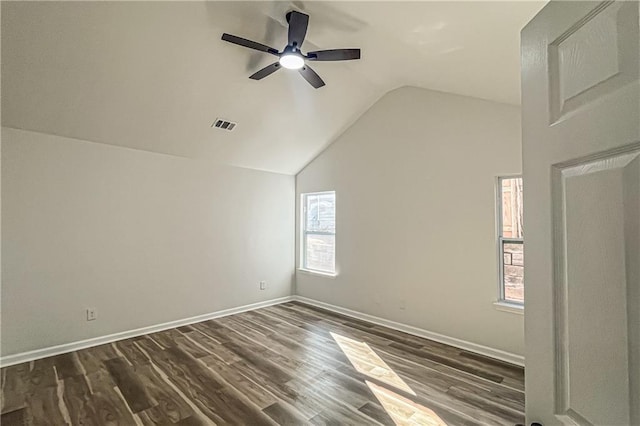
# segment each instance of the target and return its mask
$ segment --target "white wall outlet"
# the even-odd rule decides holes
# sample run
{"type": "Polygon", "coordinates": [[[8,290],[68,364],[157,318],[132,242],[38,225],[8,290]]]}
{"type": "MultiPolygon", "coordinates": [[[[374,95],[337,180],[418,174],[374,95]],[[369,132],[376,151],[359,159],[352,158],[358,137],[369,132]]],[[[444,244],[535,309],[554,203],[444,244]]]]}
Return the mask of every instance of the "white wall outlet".
{"type": "Polygon", "coordinates": [[[97,319],[97,309],[95,308],[87,308],[86,311],[86,320],[88,321],[92,321],[97,319]]]}
{"type": "Polygon", "coordinates": [[[403,300],[400,300],[400,302],[399,306],[400,310],[405,310],[406,308],[406,302],[403,298],[403,300]]]}
{"type": "Polygon", "coordinates": [[[260,281],[260,290],[266,290],[267,286],[267,285],[266,281],[260,281]]]}

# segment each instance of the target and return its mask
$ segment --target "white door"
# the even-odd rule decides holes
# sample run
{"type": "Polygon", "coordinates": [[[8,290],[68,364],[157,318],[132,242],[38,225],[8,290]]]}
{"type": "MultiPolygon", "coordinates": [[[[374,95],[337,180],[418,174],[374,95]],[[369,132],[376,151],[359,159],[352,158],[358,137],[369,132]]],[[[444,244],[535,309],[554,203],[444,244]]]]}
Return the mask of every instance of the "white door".
{"type": "Polygon", "coordinates": [[[522,77],[523,163],[526,247],[525,274],[526,406],[527,422],[539,421],[546,426],[557,424],[612,425],[640,425],[640,88],[639,1],[592,2],[552,1],[522,31],[522,77]]]}

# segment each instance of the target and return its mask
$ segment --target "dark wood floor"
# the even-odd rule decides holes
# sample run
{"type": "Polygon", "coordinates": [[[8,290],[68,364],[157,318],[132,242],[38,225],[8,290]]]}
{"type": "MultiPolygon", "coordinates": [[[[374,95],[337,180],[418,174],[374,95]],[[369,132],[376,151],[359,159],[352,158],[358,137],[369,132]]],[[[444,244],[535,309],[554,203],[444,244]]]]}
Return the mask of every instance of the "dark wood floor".
{"type": "Polygon", "coordinates": [[[2,369],[2,426],[32,424],[116,425],[159,424],[199,425],[204,424],[386,424],[429,425],[514,424],[524,421],[523,369],[431,341],[298,303],[287,303],[10,367],[2,369]]]}

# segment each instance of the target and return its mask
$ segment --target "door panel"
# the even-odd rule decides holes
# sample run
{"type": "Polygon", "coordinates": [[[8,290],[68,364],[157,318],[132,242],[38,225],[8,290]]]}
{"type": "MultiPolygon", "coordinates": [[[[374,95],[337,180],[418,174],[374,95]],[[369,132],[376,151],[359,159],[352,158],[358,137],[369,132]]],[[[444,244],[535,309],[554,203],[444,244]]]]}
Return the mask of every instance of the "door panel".
{"type": "Polygon", "coordinates": [[[631,383],[631,379],[640,377],[640,367],[632,353],[638,346],[629,337],[638,334],[638,324],[633,322],[631,310],[627,309],[627,295],[638,291],[638,280],[633,280],[633,270],[640,262],[637,243],[640,202],[640,150],[625,150],[594,160],[580,161],[554,166],[553,177],[555,240],[555,340],[557,356],[555,389],[557,414],[580,424],[631,424],[632,401],[637,400],[637,383],[631,383]]]}
{"type": "Polygon", "coordinates": [[[640,137],[640,4],[636,1],[603,2],[551,1],[522,31],[523,178],[527,189],[524,194],[527,261],[524,266],[527,283],[525,298],[526,388],[527,422],[540,421],[546,425],[563,424],[640,425],[640,137]]]}
{"type": "Polygon", "coordinates": [[[549,57],[551,121],[555,122],[584,105],[603,97],[631,82],[637,73],[638,63],[634,59],[633,49],[637,49],[637,45],[630,37],[635,19],[637,24],[637,16],[634,12],[632,2],[622,3],[603,2],[599,4],[579,21],[571,26],[549,45],[549,57]]]}

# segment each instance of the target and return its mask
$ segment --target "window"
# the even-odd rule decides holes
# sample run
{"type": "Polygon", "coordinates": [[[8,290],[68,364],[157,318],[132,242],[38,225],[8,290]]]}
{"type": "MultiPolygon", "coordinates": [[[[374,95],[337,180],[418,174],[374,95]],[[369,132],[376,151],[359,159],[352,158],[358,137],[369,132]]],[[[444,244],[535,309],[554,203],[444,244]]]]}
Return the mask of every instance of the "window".
{"type": "Polygon", "coordinates": [[[523,238],[523,182],[521,177],[499,177],[498,182],[498,249],[499,255],[500,301],[517,304],[524,304],[524,261],[523,238]]]}
{"type": "Polygon", "coordinates": [[[301,253],[301,269],[329,274],[335,274],[335,192],[314,193],[302,194],[302,230],[301,253]]]}

